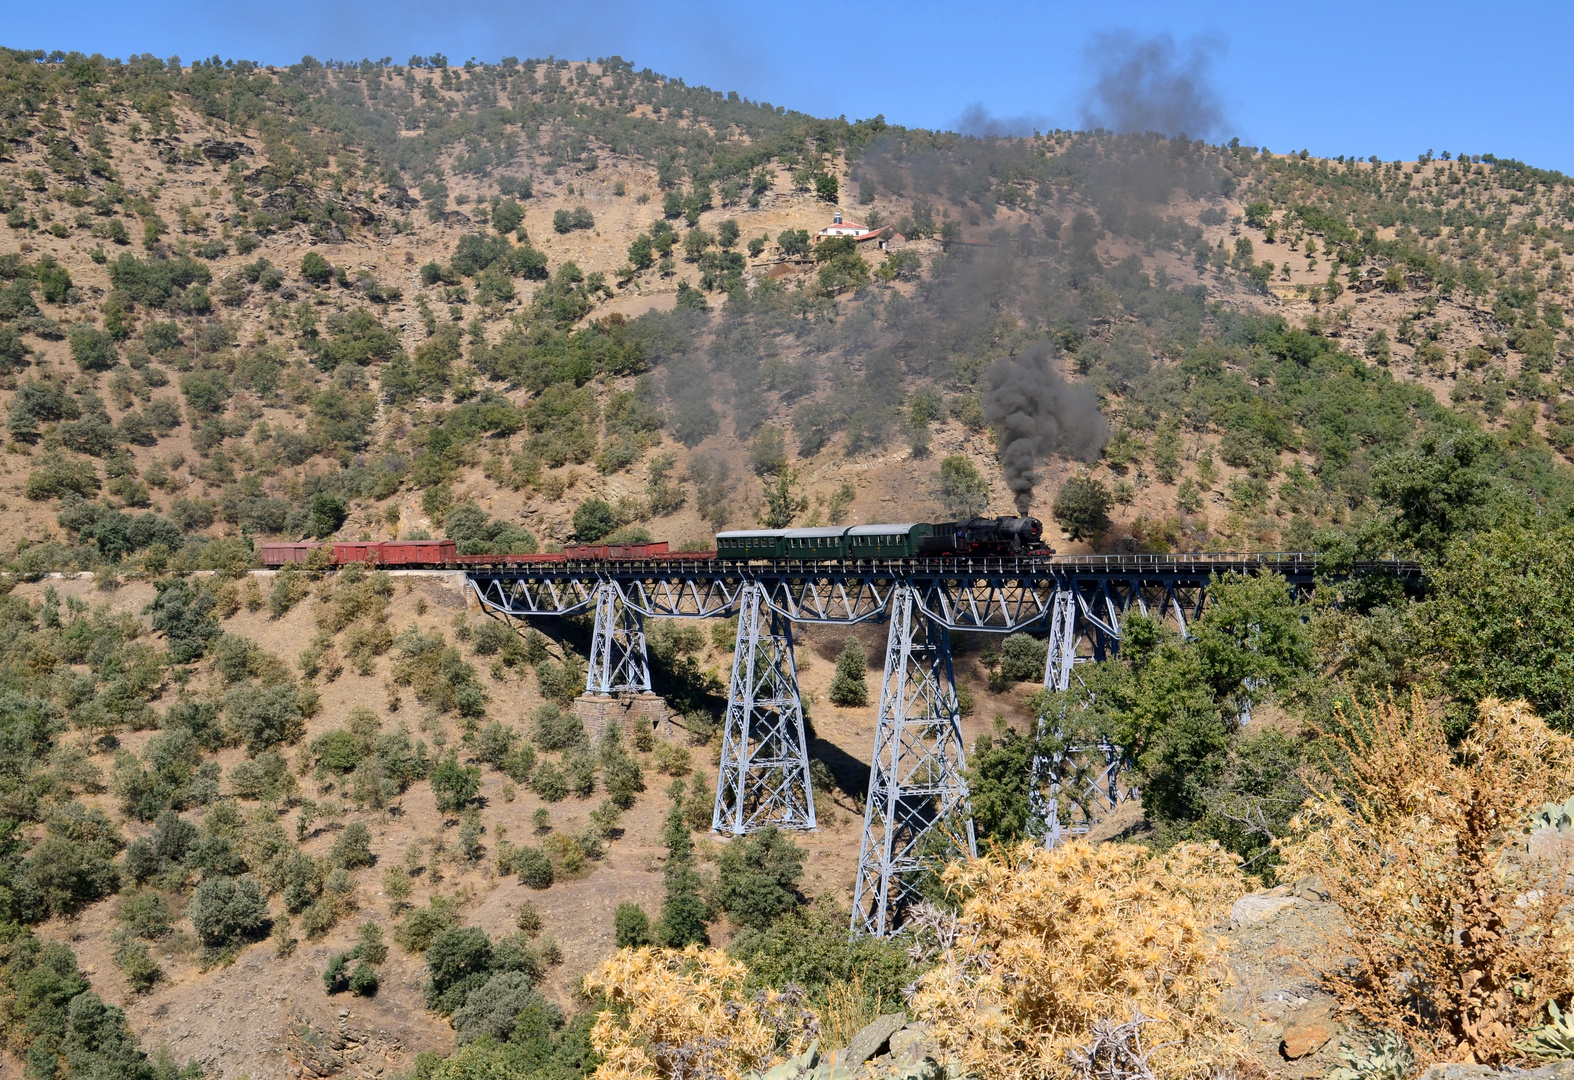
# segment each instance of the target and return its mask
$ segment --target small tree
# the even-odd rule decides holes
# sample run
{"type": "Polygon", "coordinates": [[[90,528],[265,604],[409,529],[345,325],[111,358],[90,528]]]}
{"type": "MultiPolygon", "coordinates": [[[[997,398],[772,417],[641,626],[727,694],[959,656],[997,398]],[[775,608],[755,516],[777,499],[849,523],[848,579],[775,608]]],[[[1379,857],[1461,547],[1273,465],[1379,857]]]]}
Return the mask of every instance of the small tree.
{"type": "Polygon", "coordinates": [[[376,859],[370,848],[370,832],[366,825],[360,822],[351,822],[333,842],[329,857],[332,864],[351,870],[375,865],[376,859]]]}
{"type": "Polygon", "coordinates": [[[576,538],[584,543],[594,543],[604,538],[618,527],[617,515],[612,506],[602,499],[590,498],[581,503],[572,515],[576,538]]]}
{"type": "Polygon", "coordinates": [[[809,251],[809,236],[807,230],[799,229],[788,229],[779,234],[777,241],[784,254],[790,257],[802,256],[809,251]]]}
{"type": "Polygon", "coordinates": [[[788,527],[796,516],[808,507],[808,499],[796,493],[797,472],[793,469],[784,467],[776,476],[775,481],[765,486],[763,506],[758,516],[759,523],[766,529],[783,529],[788,527]]]}
{"type": "Polygon", "coordinates": [[[655,259],[650,238],[647,234],[640,234],[630,245],[628,251],[628,260],[630,265],[637,270],[647,269],[654,265],[655,259]]]}
{"type": "Polygon", "coordinates": [[[213,949],[231,948],[264,935],[269,922],[267,905],[255,880],[248,876],[239,878],[209,877],[197,887],[187,913],[203,945],[213,949]]]}
{"type": "Polygon", "coordinates": [[[69,336],[69,349],[72,358],[84,372],[109,371],[120,359],[112,337],[107,333],[85,323],[77,323],[72,326],[69,336]]]}
{"type": "Polygon", "coordinates": [[[615,941],[618,948],[642,947],[651,944],[651,930],[649,917],[642,907],[631,901],[623,901],[617,907],[614,918],[615,941]]]}
{"type": "Polygon", "coordinates": [[[970,459],[964,455],[951,455],[942,460],[937,475],[940,500],[946,517],[954,519],[966,519],[980,514],[988,507],[989,491],[987,482],[970,459]]]}
{"type": "Polygon", "coordinates": [[[439,933],[431,942],[425,953],[428,976],[423,991],[428,1008],[448,1016],[464,1001],[467,991],[477,988],[486,981],[493,955],[493,946],[485,931],[478,927],[453,926],[439,933]]]}
{"type": "Polygon", "coordinates": [[[681,803],[675,799],[669,811],[662,838],[670,851],[664,869],[664,894],[659,922],[653,935],[658,944],[671,948],[682,948],[691,944],[709,945],[709,937],[705,923],[706,905],[701,893],[701,880],[694,866],[694,853],[688,825],[684,818],[681,803]]]}
{"type": "Polygon", "coordinates": [[[453,813],[470,803],[480,792],[481,775],[479,767],[459,765],[455,752],[451,751],[433,767],[429,780],[439,813],[453,813]]]}
{"type": "Polygon", "coordinates": [[[1108,488],[1101,480],[1085,475],[1068,478],[1053,502],[1053,514],[1073,541],[1103,533],[1110,527],[1109,510],[1112,504],[1112,496],[1108,488]]]}
{"type": "Polygon", "coordinates": [[[309,505],[309,514],[306,530],[308,534],[320,540],[329,538],[341,527],[348,516],[348,505],[342,497],[334,494],[319,492],[312,496],[309,505]]]}
{"type": "Polygon", "coordinates": [[[797,885],[802,880],[804,852],[773,824],[754,836],[734,838],[719,857],[716,890],[717,905],[741,926],[760,930],[802,901],[797,885]]]}
{"type": "Polygon", "coordinates": [[[837,658],[835,671],[829,692],[832,703],[842,707],[864,707],[868,701],[868,690],[865,678],[867,663],[867,654],[855,638],[849,638],[844,648],[837,658]]]}
{"type": "Polygon", "coordinates": [[[821,173],[816,175],[814,180],[816,193],[819,198],[828,202],[835,203],[839,195],[839,180],[834,174],[826,173],[821,173]]]}
{"type": "Polygon", "coordinates": [[[505,199],[492,210],[491,221],[494,228],[500,235],[512,232],[519,226],[523,219],[523,210],[513,199],[505,199]]]}
{"type": "Polygon", "coordinates": [[[303,279],[314,284],[322,284],[332,279],[334,269],[322,255],[314,251],[310,251],[303,257],[301,265],[301,274],[303,279]]]}

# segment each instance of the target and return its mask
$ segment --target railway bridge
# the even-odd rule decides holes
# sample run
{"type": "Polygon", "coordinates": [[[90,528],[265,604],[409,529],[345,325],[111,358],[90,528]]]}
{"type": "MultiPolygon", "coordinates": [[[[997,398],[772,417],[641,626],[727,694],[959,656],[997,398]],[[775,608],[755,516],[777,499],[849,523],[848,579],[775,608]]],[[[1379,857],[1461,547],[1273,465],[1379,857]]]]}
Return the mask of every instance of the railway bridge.
{"type": "MultiPolygon", "coordinates": [[[[739,836],[772,824],[785,829],[815,829],[816,819],[793,643],[795,624],[889,624],[854,898],[853,931],[883,936],[896,929],[916,893],[921,861],[939,838],[975,851],[950,642],[951,632],[1040,632],[1048,637],[1044,687],[1068,691],[1078,662],[1101,660],[1119,651],[1123,616],[1133,609],[1166,622],[1183,635],[1205,608],[1210,580],[1225,573],[1277,573],[1298,593],[1307,593],[1319,577],[1318,556],[1305,553],[1201,554],[913,559],[883,561],[731,563],[682,557],[467,568],[466,578],[483,608],[508,620],[595,614],[586,692],[597,696],[651,691],[643,621],[648,618],[705,619],[739,615],[712,823],[715,831],[739,836]]],[[[1051,846],[1132,794],[1120,781],[1123,753],[1106,738],[1035,760],[1032,789],[1040,834],[1051,846]]],[[[1355,572],[1381,571],[1416,578],[1414,563],[1357,563],[1355,572]]],[[[1057,718],[1043,717],[1041,731],[1057,726],[1057,718]]]]}

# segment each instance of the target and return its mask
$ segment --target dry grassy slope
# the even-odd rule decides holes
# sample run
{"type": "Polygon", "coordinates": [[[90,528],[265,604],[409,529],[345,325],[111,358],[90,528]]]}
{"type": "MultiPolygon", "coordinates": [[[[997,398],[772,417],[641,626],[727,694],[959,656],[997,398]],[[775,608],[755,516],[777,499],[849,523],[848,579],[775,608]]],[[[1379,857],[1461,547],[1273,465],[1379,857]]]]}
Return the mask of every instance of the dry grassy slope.
{"type": "MultiPolygon", "coordinates": [[[[595,146],[601,166],[590,173],[571,166],[550,177],[538,173],[536,196],[524,203],[529,234],[555,266],[572,259],[584,270],[609,274],[624,263],[628,242],[656,216],[659,194],[653,170],[595,146]],[[584,204],[598,222],[594,231],[558,235],[550,228],[553,211],[584,204]]],[[[1303,293],[1326,280],[1327,259],[1313,260],[1238,223],[1251,182],[1224,208],[1229,223],[1204,227],[1209,243],[1252,237],[1257,255],[1291,267],[1274,278],[1273,295],[1264,298],[1244,291],[1234,276],[1200,275],[1182,258],[1106,239],[1102,252],[1108,259],[1138,253],[1148,268],[1186,283],[1201,280],[1229,303],[1278,309],[1293,321],[1319,319],[1357,355],[1367,335],[1380,326],[1396,339],[1400,319],[1421,308],[1420,292],[1346,294],[1335,306],[1312,304],[1303,293]]],[[[342,185],[343,199],[373,215],[370,225],[350,229],[343,242],[316,245],[331,262],[405,290],[402,301],[378,312],[412,349],[426,336],[416,309],[421,263],[445,259],[468,226],[462,213],[492,190],[490,183],[457,174],[449,178],[451,214],[435,225],[418,211],[407,216],[412,232],[394,230],[395,212],[355,176],[342,185]]],[[[168,239],[176,248],[229,231],[221,222],[229,197],[219,165],[165,165],[154,143],[128,138],[129,118],[108,125],[112,158],[129,192],[147,194],[174,231],[168,239]]],[[[846,460],[833,445],[802,465],[807,494],[818,503],[849,479],[858,493],[848,517],[853,521],[923,518],[936,514],[928,463],[907,462],[902,447],[874,457],[846,460]]],[[[472,468],[455,488],[498,515],[523,521],[543,540],[567,539],[571,508],[591,493],[611,498],[641,493],[646,482],[643,462],[627,472],[603,478],[587,467],[560,469],[570,484],[562,500],[498,489],[472,468]]],[[[1502,328],[1488,311],[1457,295],[1437,306],[1438,343],[1450,356],[1448,364],[1421,365],[1412,346],[1395,343],[1393,369],[1399,377],[1422,381],[1444,402],[1459,385],[1459,357],[1502,328]]],[[[87,257],[97,243],[80,227],[65,237],[9,231],[0,236],[0,250],[53,255],[66,265],[85,295],[83,303],[46,311],[62,322],[94,318],[108,287],[106,270],[87,257]]],[[[832,207],[794,188],[781,168],[758,210],[742,206],[706,211],[701,224],[712,230],[726,216],[738,219],[744,238],[825,225],[832,207]]],[[[0,462],[0,548],[50,532],[51,507],[24,501],[20,489],[33,464],[27,447],[10,441],[0,462]]],[[[1223,495],[1232,471],[1221,466],[1212,504],[1199,515],[1181,515],[1182,541],[1272,543],[1248,524],[1229,520],[1223,495]]],[[[652,270],[639,275],[590,317],[671,307],[679,282],[696,280],[695,267],[680,260],[676,274],[665,281],[652,270]]],[[[1113,544],[1173,514],[1174,489],[1138,474],[1132,503],[1117,510],[1113,544]]],[[[212,263],[215,283],[247,261],[265,256],[297,282],[301,256],[314,246],[304,225],[265,238],[262,248],[248,257],[232,253],[212,263]]],[[[967,453],[992,481],[991,511],[1008,512],[1010,505],[987,438],[950,423],[937,434],[936,454],[967,453]]],[[[241,343],[291,340],[254,291],[247,303],[215,313],[235,328],[241,343]]],[[[749,523],[760,488],[744,467],[740,448],[725,431],[698,449],[731,457],[741,478],[734,524],[749,523]]],[[[246,143],[255,153],[242,163],[255,167],[264,152],[258,140],[177,108],[185,147],[211,137],[246,143]]],[[[185,427],[153,448],[131,448],[139,468],[180,455],[192,470],[199,464],[185,427]]],[[[709,534],[691,505],[652,528],[672,541],[694,541],[709,534]]],[[[382,507],[358,506],[341,535],[389,535],[382,507]]],[[[63,343],[34,340],[39,370],[76,378],[63,343]]],[[[22,172],[45,165],[36,146],[0,164],[0,178],[19,183],[22,172]]],[[[256,416],[285,429],[304,426],[304,409],[278,409],[251,403],[256,416]]],[[[432,526],[420,514],[418,492],[399,495],[402,529],[432,526]]],[[[850,218],[876,210],[892,221],[910,208],[884,196],[872,206],[847,207],[850,218]]],[[[1446,170],[1444,162],[1405,169],[1417,191],[1446,170]]],[[[1026,220],[1026,214],[1003,209],[996,219],[965,230],[973,235],[1026,220]]],[[[1196,222],[1207,205],[1177,198],[1163,211],[1196,222]]],[[[214,495],[207,484],[177,471],[183,494],[214,495]]],[[[360,301],[335,288],[320,303],[342,310],[360,301]]],[[[1509,381],[1517,377],[1520,358],[1510,353],[1498,366],[1509,381]]],[[[772,269],[774,247],[751,266],[751,275],[772,269]]],[[[493,317],[528,304],[532,287],[524,286],[518,298],[493,317]]],[[[55,221],[69,221],[71,208],[55,202],[55,221]]],[[[155,508],[167,507],[172,491],[155,493],[155,508]]],[[[1064,217],[1081,207],[1065,201],[1055,208],[1064,217]]],[[[494,317],[488,332],[495,337],[506,323],[494,317]]],[[[462,312],[465,323],[480,312],[472,303],[462,312]]],[[[619,380],[607,380],[602,393],[618,388],[619,380]]],[[[1191,457],[1210,440],[1194,440],[1191,457]]],[[[156,393],[179,398],[173,385],[156,393]]],[[[1066,470],[1052,466],[1051,481],[1066,470]]],[[[383,424],[377,442],[391,433],[383,424]]]]}
{"type": "MultiPolygon", "coordinates": [[[[394,947],[376,1000],[327,999],[317,977],[330,954],[349,946],[358,917],[389,922],[379,874],[415,840],[429,841],[443,830],[428,787],[421,783],[389,815],[344,813],[307,841],[307,851],[325,852],[339,823],[366,820],[382,865],[356,875],[362,911],[320,943],[303,942],[292,957],[277,961],[268,943],[252,947],[231,967],[201,973],[187,945],[160,958],[171,978],[146,997],[132,997],[109,955],[114,900],[97,905],[75,921],[47,925],[43,932],[72,941],[100,994],[124,1005],[147,1045],[170,1044],[180,1058],[199,1057],[226,1076],[285,1077],[298,1062],[302,1025],[333,1032],[345,1007],[351,1028],[388,1034],[364,1040],[367,1068],[375,1057],[391,1070],[407,1065],[416,1051],[451,1046],[452,1032],[420,1007],[420,964],[394,947]]],[[[626,818],[626,833],[588,877],[532,895],[566,956],[547,989],[568,1006],[576,978],[611,948],[611,911],[625,897],[654,908],[659,895],[659,834],[666,781],[646,758],[647,792],[626,818]]],[[[587,271],[611,272],[623,262],[628,242],[656,213],[654,173],[601,151],[599,170],[543,179],[526,207],[528,230],[555,265],[571,258],[587,271]],[[594,232],[557,236],[550,227],[552,211],[584,202],[597,217],[594,232]]],[[[456,218],[434,225],[417,212],[407,234],[390,228],[387,206],[351,182],[344,192],[383,219],[319,249],[332,262],[405,289],[405,298],[382,314],[412,349],[425,337],[416,307],[419,265],[447,258],[466,226],[456,218]]],[[[801,465],[806,491],[818,501],[850,481],[857,492],[848,517],[856,521],[926,518],[937,512],[925,479],[934,461],[913,462],[905,446],[849,459],[833,445],[801,465]]],[[[207,165],[163,165],[147,142],[132,142],[122,123],[109,125],[116,167],[129,188],[156,195],[159,212],[174,225],[181,203],[191,207],[191,233],[171,236],[176,245],[218,234],[222,171],[207,165]]],[[[1231,303],[1269,307],[1297,320],[1329,312],[1295,296],[1295,285],[1321,284],[1327,271],[1229,219],[1243,212],[1245,192],[1226,206],[1226,223],[1206,228],[1210,244],[1251,235],[1258,257],[1296,264],[1274,297],[1250,296],[1231,277],[1199,276],[1185,259],[1107,241],[1101,253],[1112,259],[1134,253],[1181,283],[1201,280],[1231,303]]],[[[837,764],[839,780],[856,791],[872,733],[872,709],[844,710],[827,704],[827,690],[841,634],[810,629],[800,651],[802,682],[819,740],[813,753],[837,764]]],[[[605,478],[586,466],[559,470],[576,478],[561,501],[497,488],[472,468],[456,486],[497,516],[524,521],[544,540],[566,538],[571,507],[588,494],[637,495],[645,489],[646,464],[605,478]]],[[[849,898],[859,829],[853,802],[843,796],[821,807],[822,830],[801,840],[809,852],[805,889],[849,898]]],[[[45,308],[61,322],[93,318],[108,287],[106,272],[87,257],[95,243],[80,229],[63,238],[6,230],[0,237],[0,252],[51,253],[67,265],[85,295],[81,305],[45,308]]],[[[523,892],[516,880],[444,863],[442,883],[421,877],[417,902],[437,888],[467,895],[466,918],[497,934],[508,930],[523,892]]],[[[323,686],[322,710],[308,724],[308,738],[341,724],[352,705],[369,705],[388,723],[420,724],[407,694],[399,712],[389,712],[387,656],[368,677],[347,672],[323,686]]],[[[27,448],[8,441],[0,458],[0,547],[53,531],[54,505],[26,503],[20,490],[32,462],[27,448]]],[[[737,216],[745,237],[824,225],[831,208],[791,189],[784,177],[755,211],[743,206],[706,212],[704,226],[737,216]]],[[[1345,295],[1334,328],[1354,351],[1378,325],[1395,335],[1400,317],[1420,306],[1417,293],[1345,295]]],[[[1220,465],[1211,504],[1183,521],[1179,542],[1275,543],[1274,529],[1231,519],[1221,494],[1233,471],[1220,465]]],[[[410,577],[397,587],[389,622],[451,631],[457,596],[437,577],[410,577]]],[[[243,610],[225,624],[290,662],[315,629],[309,602],[276,622],[243,610]]],[[[938,428],[932,456],[967,453],[991,481],[991,509],[1005,513],[1010,505],[987,435],[950,421],[938,428]]],[[[486,773],[484,817],[490,849],[504,828],[515,840],[529,834],[536,796],[525,790],[506,800],[498,774],[486,773]]],[[[965,725],[969,742],[999,716],[1022,724],[1020,694],[988,695],[973,656],[964,652],[957,667],[979,698],[965,725]]],[[[672,303],[677,283],[694,270],[683,262],[673,280],[645,273],[594,312],[631,314],[672,303]]],[[[302,255],[312,247],[303,227],[267,238],[258,253],[215,260],[214,281],[261,255],[286,269],[295,284],[302,255]]],[[[1117,513],[1116,543],[1148,521],[1172,515],[1175,489],[1149,479],[1117,513]]],[[[491,717],[518,724],[540,701],[533,677],[487,681],[491,717]]],[[[1454,353],[1501,330],[1461,301],[1443,301],[1438,311],[1454,325],[1438,340],[1454,353]]],[[[87,579],[52,583],[65,594],[139,613],[152,590],[138,581],[107,593],[87,579]]],[[[235,324],[241,341],[287,340],[256,298],[217,316],[235,324]]],[[[730,456],[741,480],[734,522],[749,522],[759,493],[737,444],[722,434],[698,449],[730,456]]],[[[691,504],[651,529],[674,542],[700,540],[710,532],[691,504]]],[[[153,448],[132,448],[140,468],[177,453],[196,463],[186,427],[153,448]]],[[[1444,399],[1455,383],[1414,365],[1411,348],[1396,344],[1394,369],[1401,377],[1423,379],[1444,399]]],[[[259,143],[180,111],[185,145],[212,137],[259,143]]],[[[78,378],[63,343],[38,343],[38,369],[78,378]]],[[[381,507],[359,506],[343,533],[387,535],[381,507]]],[[[593,803],[570,800],[550,808],[557,829],[579,829],[593,803]]],[[[403,529],[424,526],[418,493],[400,493],[403,529]]],[[[0,164],[0,176],[14,180],[41,161],[31,150],[0,164]]],[[[298,428],[305,417],[297,410],[259,407],[270,424],[298,428]]],[[[877,664],[883,643],[879,627],[859,631],[877,664]]],[[[480,184],[453,177],[449,195],[483,195],[480,184]]],[[[1196,221],[1204,205],[1176,201],[1166,210],[1196,221]]],[[[730,656],[710,650],[703,661],[725,678],[730,656]]],[[[908,208],[883,197],[873,208],[893,220],[908,208]]],[[[1017,225],[1023,216],[1005,210],[989,227],[1017,225]]],[[[335,288],[326,303],[346,307],[358,302],[335,288]]],[[[1056,463],[1046,476],[1051,489],[1069,468],[1056,463]]],[[[149,734],[126,735],[122,746],[136,751],[149,734]]],[[[202,482],[188,477],[186,493],[210,494],[202,482]]],[[[29,584],[18,593],[35,600],[44,586],[29,584]]],[[[239,760],[238,750],[219,756],[227,770],[239,760]]],[[[54,204],[56,221],[70,220],[65,204],[54,204]]],[[[163,509],[174,492],[157,492],[154,501],[163,509]]],[[[1078,207],[1069,202],[1056,207],[1063,219],[1078,207]]],[[[529,303],[527,287],[512,308],[529,303]]],[[[112,756],[95,758],[107,773],[112,756]]]]}
{"type": "MultiPolygon", "coordinates": [[[[269,941],[250,947],[233,966],[200,972],[189,931],[155,954],[169,977],[148,995],[133,995],[112,959],[115,898],[94,905],[76,919],[45,924],[40,932],[71,942],[96,988],[106,1000],[123,1004],[145,1046],[170,1045],[181,1059],[195,1056],[229,1076],[249,1073],[255,1080],[292,1075],[287,1033],[298,1023],[334,1031],[339,1010],[347,1007],[360,1027],[392,1033],[376,1050],[390,1068],[407,1067],[418,1051],[451,1049],[453,1032],[421,1006],[421,961],[392,946],[378,995],[372,1000],[326,997],[318,977],[332,955],[354,946],[356,924],[367,918],[392,927],[380,874],[416,842],[430,852],[439,836],[452,848],[453,830],[436,811],[428,784],[415,784],[388,813],[351,810],[337,791],[301,775],[302,796],[343,808],[316,826],[302,850],[323,856],[344,824],[361,820],[369,826],[378,865],[355,874],[361,910],[319,942],[302,941],[291,957],[277,958],[269,941]]],[[[498,937],[511,932],[520,899],[529,898],[541,910],[546,934],[560,941],[565,959],[546,984],[548,993],[571,1012],[578,978],[613,949],[612,912],[623,899],[638,901],[654,914],[660,903],[664,790],[669,782],[648,754],[641,756],[647,790],[624,819],[624,834],[587,876],[536,893],[496,874],[490,856],[472,868],[449,856],[418,877],[412,902],[422,904],[434,892],[465,897],[464,919],[498,937]]],[[[872,709],[843,709],[828,704],[829,682],[846,632],[812,629],[799,640],[800,679],[817,738],[812,753],[832,764],[842,785],[861,792],[872,741],[872,709]]],[[[458,732],[446,719],[425,719],[410,692],[392,689],[387,655],[364,677],[350,667],[330,683],[319,680],[322,702],[300,745],[344,723],[348,710],[360,704],[376,710],[387,729],[405,723],[418,738],[456,740],[458,732]]],[[[861,820],[859,803],[841,793],[819,802],[820,831],[797,838],[807,852],[804,891],[850,900],[861,820]]],[[[532,811],[546,805],[556,831],[583,830],[599,798],[545,804],[526,787],[505,795],[505,778],[489,769],[484,772],[482,811],[489,853],[502,836],[530,843],[532,811]]],[[[397,573],[388,625],[453,633],[455,617],[465,615],[466,594],[450,574],[397,573]]],[[[290,663],[315,629],[315,601],[306,601],[278,620],[243,608],[223,625],[290,663]]],[[[105,592],[89,577],[19,585],[16,594],[36,602],[45,588],[139,616],[154,590],[141,582],[105,592]]],[[[963,727],[969,744],[1000,716],[1019,725],[1026,720],[1018,693],[989,694],[973,652],[958,656],[958,675],[975,686],[977,705],[963,727]]],[[[542,702],[533,677],[486,678],[489,717],[524,728],[526,717],[542,702]]],[[[857,631],[871,656],[870,687],[877,690],[885,631],[874,626],[857,631]]],[[[150,825],[124,820],[112,794],[84,796],[123,823],[128,840],[150,833],[150,825]]],[[[702,662],[725,679],[732,655],[708,646],[702,662]]],[[[714,784],[715,747],[693,750],[698,769],[714,784]]],[[[124,734],[119,748],[138,752],[153,732],[124,734]]],[[[246,757],[234,748],[216,756],[226,772],[246,757]]],[[[115,753],[104,749],[92,761],[108,775],[115,753]]],[[[701,857],[714,857],[715,843],[701,839],[701,857]]],[[[281,821],[293,837],[297,809],[281,821]]],[[[716,929],[722,943],[731,935],[724,924],[716,929]]],[[[266,589],[269,574],[256,575],[266,589]]]]}

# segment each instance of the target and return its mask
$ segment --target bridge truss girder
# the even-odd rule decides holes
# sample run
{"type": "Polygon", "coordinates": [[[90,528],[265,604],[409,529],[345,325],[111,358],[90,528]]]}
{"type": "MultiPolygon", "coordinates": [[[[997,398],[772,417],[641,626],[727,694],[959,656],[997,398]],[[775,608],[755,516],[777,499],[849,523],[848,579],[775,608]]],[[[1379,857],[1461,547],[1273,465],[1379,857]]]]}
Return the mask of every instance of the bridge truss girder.
{"type": "MultiPolygon", "coordinates": [[[[1106,557],[867,564],[721,565],[691,562],[559,565],[469,571],[477,601],[494,613],[515,618],[580,615],[615,593],[605,626],[599,614],[592,652],[618,633],[613,619],[741,617],[713,826],[737,835],[768,823],[813,829],[814,813],[791,639],[792,623],[844,625],[891,620],[856,893],[854,929],[882,935],[896,928],[914,886],[921,843],[940,822],[952,821],[959,841],[974,847],[948,633],[1049,631],[1044,686],[1070,691],[1078,662],[1103,660],[1119,650],[1122,619],[1133,609],[1185,633],[1202,612],[1211,575],[1232,571],[1276,570],[1303,592],[1315,581],[1316,559],[1295,554],[1106,557]]],[[[1136,792],[1120,783],[1124,754],[1105,738],[1035,757],[1031,791],[1048,843],[1081,830],[1136,792]]]]}

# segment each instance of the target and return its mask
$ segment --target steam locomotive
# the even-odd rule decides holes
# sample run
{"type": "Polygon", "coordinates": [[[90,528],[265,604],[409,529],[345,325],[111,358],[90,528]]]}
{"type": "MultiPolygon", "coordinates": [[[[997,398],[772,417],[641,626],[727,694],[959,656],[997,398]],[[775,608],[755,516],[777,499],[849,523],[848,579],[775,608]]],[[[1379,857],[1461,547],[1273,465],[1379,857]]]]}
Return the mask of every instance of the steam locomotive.
{"type": "Polygon", "coordinates": [[[974,517],[961,522],[881,524],[778,530],[736,530],[717,533],[715,551],[669,551],[667,542],[569,545],[561,552],[522,554],[461,554],[454,540],[311,543],[274,543],[260,545],[261,564],[267,568],[299,564],[328,567],[357,563],[389,568],[456,568],[614,561],[841,562],[971,558],[993,556],[1042,557],[1054,553],[1043,542],[1043,524],[1034,517],[974,517]]]}

